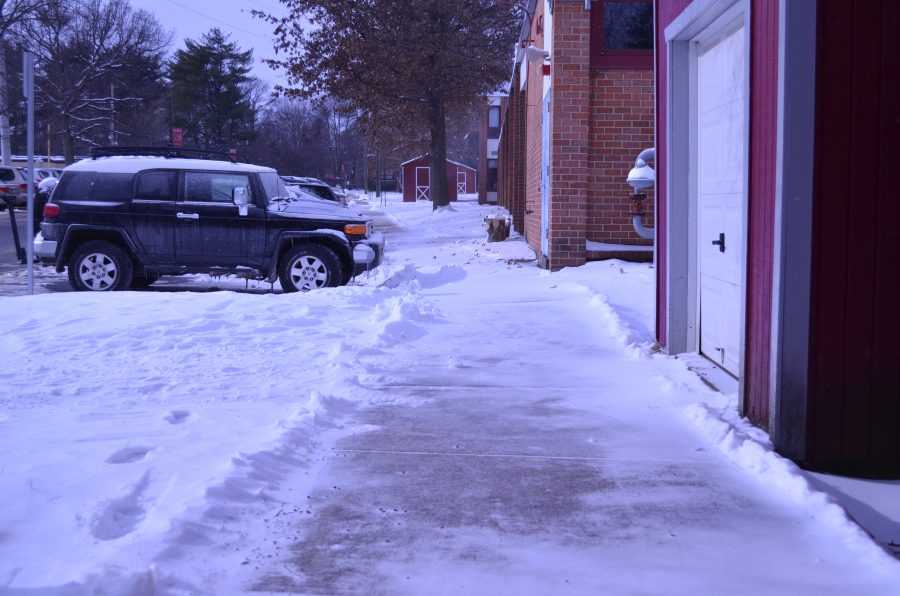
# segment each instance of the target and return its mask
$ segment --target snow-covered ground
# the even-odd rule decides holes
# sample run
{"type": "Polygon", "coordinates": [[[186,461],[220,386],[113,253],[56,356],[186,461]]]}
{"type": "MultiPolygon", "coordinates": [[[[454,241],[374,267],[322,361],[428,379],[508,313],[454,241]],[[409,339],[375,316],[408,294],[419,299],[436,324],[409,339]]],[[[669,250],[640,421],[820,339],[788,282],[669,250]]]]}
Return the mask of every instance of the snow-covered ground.
{"type": "MultiPolygon", "coordinates": [[[[862,482],[804,473],[771,451],[766,435],[735,415],[735,397],[710,390],[684,362],[653,351],[653,265],[606,261],[551,274],[536,267],[533,253],[519,236],[488,244],[481,219],[501,209],[465,201],[434,213],[429,202],[403,203],[392,194],[385,205],[363,200],[353,207],[370,213],[387,236],[387,260],[378,270],[346,287],[302,294],[285,294],[264,284],[198,276],[161,282],[157,290],[100,294],[66,292],[54,273],[39,270],[38,295],[0,297],[0,487],[0,594],[227,594],[294,591],[317,593],[388,593],[807,593],[900,593],[900,564],[877,543],[900,542],[900,482],[862,482]],[[459,528],[438,550],[411,540],[377,563],[379,584],[310,582],[323,558],[303,555],[315,528],[328,542],[324,512],[313,527],[312,501],[357,473],[355,453],[434,457],[437,451],[400,444],[403,436],[434,440],[441,433],[446,431],[459,455],[560,460],[608,467],[577,501],[586,529],[605,498],[640,501],[648,521],[615,526],[638,544],[576,537],[579,527],[557,510],[530,512],[542,520],[532,543],[509,531],[489,549],[478,527],[459,528]],[[503,443],[529,452],[491,452],[502,438],[454,434],[453,397],[484,419],[500,416],[491,403],[515,406],[518,394],[529,398],[529,436],[503,443]],[[550,436],[571,452],[556,455],[539,437],[550,436]],[[574,432],[559,420],[562,410],[578,413],[574,432]],[[432,430],[415,432],[390,425],[400,419],[432,430]],[[702,514],[683,515],[695,498],[703,502],[702,514]],[[618,467],[631,469],[627,488],[600,486],[625,483],[618,467]],[[478,558],[459,545],[476,543],[480,544],[478,558]],[[864,524],[874,540],[848,518],[847,511],[864,524]],[[390,448],[371,447],[388,436],[390,448]],[[659,489],[659,477],[675,476],[659,489]]],[[[488,533],[509,526],[517,511],[494,512],[488,533]]],[[[360,494],[349,488],[336,502],[348,510],[360,494]]],[[[21,287],[21,274],[6,274],[0,286],[21,287]]],[[[315,546],[339,554],[342,547],[336,540],[315,546]]]]}

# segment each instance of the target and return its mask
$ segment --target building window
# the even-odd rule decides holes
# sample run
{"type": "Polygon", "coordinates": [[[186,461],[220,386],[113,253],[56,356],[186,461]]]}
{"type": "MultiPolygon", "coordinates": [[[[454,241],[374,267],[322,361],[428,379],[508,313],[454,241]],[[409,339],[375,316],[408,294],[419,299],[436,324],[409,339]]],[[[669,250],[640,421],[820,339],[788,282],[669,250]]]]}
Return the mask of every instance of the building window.
{"type": "Polygon", "coordinates": [[[487,159],[487,182],[486,184],[488,192],[497,192],[498,172],[498,160],[494,159],[487,159]]]}
{"type": "Polygon", "coordinates": [[[591,67],[606,69],[651,69],[653,62],[653,8],[651,0],[593,0],[591,14],[591,67]]]}
{"type": "Polygon", "coordinates": [[[500,106],[490,106],[488,109],[488,133],[487,138],[499,138],[500,134],[500,106]]]}

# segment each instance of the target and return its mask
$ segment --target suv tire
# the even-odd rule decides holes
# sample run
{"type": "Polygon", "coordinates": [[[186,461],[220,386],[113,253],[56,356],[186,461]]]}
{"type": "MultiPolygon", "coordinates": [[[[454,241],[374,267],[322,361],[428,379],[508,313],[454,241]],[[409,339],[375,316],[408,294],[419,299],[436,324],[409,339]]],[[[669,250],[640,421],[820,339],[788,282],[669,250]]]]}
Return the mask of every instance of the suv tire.
{"type": "Polygon", "coordinates": [[[282,256],[279,266],[279,278],[283,291],[288,292],[305,291],[327,287],[337,287],[340,283],[342,278],[340,262],[337,256],[330,248],[317,244],[300,244],[291,248],[282,256]]]}
{"type": "Polygon", "coordinates": [[[121,248],[107,241],[101,240],[87,242],[79,246],[73,253],[68,263],[68,275],[71,286],[77,291],[106,291],[125,290],[131,285],[133,274],[133,264],[128,254],[121,248]]]}

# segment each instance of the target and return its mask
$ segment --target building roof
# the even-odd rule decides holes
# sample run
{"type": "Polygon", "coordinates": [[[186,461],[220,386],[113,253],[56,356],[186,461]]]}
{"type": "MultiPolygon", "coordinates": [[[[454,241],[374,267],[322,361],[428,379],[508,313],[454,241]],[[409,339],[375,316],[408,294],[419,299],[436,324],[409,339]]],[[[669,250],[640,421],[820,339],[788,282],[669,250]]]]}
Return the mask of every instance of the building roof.
{"type": "MultiPolygon", "coordinates": [[[[425,158],[430,158],[431,157],[429,153],[426,153],[413,158],[401,163],[400,166],[402,167],[408,164],[419,160],[425,158]]],[[[447,163],[451,163],[471,170],[476,170],[476,168],[467,165],[462,163],[447,159],[447,163]]]]}

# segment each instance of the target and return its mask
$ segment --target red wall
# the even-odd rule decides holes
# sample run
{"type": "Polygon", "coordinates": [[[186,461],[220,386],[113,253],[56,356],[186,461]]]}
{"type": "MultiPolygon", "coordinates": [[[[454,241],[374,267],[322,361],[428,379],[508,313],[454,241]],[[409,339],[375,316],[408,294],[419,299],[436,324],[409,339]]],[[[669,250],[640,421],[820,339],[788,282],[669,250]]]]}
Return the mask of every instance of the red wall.
{"type": "Polygon", "coordinates": [[[747,257],[745,344],[743,380],[744,384],[744,414],[757,426],[768,429],[771,364],[771,341],[775,211],[778,74],[778,0],[755,0],[752,5],[751,20],[750,124],[748,230],[747,257]]]}
{"type": "MultiPolygon", "coordinates": [[[[417,167],[431,167],[431,160],[430,156],[422,156],[422,157],[404,164],[402,167],[403,179],[403,202],[413,202],[416,200],[415,177],[417,167]]],[[[448,192],[450,201],[457,201],[457,169],[459,167],[467,172],[467,192],[472,193],[477,191],[475,184],[475,170],[466,166],[458,166],[454,163],[448,161],[446,165],[446,172],[448,183],[448,192]]],[[[429,198],[431,196],[429,188],[429,198]]]]}
{"type": "Polygon", "coordinates": [[[900,270],[900,79],[895,61],[900,54],[900,4],[894,0],[855,2],[820,0],[818,14],[817,94],[811,321],[809,427],[807,450],[811,467],[842,467],[900,474],[900,270]]]}

